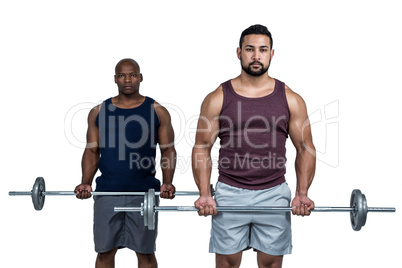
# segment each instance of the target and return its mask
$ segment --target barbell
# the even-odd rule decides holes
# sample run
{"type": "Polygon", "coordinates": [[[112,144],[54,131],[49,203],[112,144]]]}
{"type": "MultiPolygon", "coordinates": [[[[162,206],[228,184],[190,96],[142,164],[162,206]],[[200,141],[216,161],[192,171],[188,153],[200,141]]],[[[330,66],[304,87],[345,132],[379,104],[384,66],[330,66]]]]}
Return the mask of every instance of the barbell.
{"type": "MultiPolygon", "coordinates": [[[[46,191],[45,181],[43,177],[37,177],[34,183],[31,191],[10,191],[9,194],[11,196],[32,196],[32,202],[34,206],[35,210],[42,210],[44,205],[46,196],[63,196],[76,195],[75,191],[46,191]]],[[[106,196],[128,195],[135,196],[140,196],[144,195],[145,196],[148,192],[99,192],[93,191],[95,192],[91,192],[91,195],[106,196]]],[[[199,191],[178,191],[173,195],[182,196],[194,196],[199,195],[199,191]]],[[[211,193],[213,196],[215,192],[213,186],[211,185],[211,193]]],[[[154,196],[156,194],[160,195],[160,192],[154,192],[154,196]]]]}
{"type": "MultiPolygon", "coordinates": [[[[350,202],[350,207],[315,207],[311,212],[349,212],[351,223],[353,230],[358,231],[365,225],[368,212],[394,212],[397,210],[393,207],[368,207],[365,195],[360,190],[356,189],[352,191],[350,202]]],[[[150,189],[144,196],[144,201],[141,205],[141,207],[115,207],[114,212],[140,212],[144,219],[144,225],[148,227],[149,230],[155,230],[155,216],[157,212],[164,211],[198,211],[198,209],[193,206],[155,206],[155,193],[154,189],[150,189]]],[[[219,212],[254,212],[265,213],[288,212],[292,212],[292,207],[278,207],[256,206],[217,206],[216,209],[219,212]]]]}

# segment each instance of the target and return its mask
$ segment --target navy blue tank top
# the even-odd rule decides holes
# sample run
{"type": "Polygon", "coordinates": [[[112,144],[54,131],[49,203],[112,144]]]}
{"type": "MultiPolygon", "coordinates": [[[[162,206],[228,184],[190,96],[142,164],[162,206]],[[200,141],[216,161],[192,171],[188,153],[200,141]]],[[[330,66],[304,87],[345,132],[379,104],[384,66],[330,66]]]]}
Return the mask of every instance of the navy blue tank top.
{"type": "Polygon", "coordinates": [[[144,102],[140,106],[130,109],[124,109],[116,107],[112,102],[111,98],[104,101],[97,117],[96,122],[99,129],[100,151],[100,158],[98,166],[101,174],[96,180],[96,191],[146,191],[150,188],[154,188],[156,191],[160,191],[160,181],[155,178],[155,166],[156,148],[158,140],[158,134],[159,120],[154,109],[154,99],[146,97],[144,102]]]}

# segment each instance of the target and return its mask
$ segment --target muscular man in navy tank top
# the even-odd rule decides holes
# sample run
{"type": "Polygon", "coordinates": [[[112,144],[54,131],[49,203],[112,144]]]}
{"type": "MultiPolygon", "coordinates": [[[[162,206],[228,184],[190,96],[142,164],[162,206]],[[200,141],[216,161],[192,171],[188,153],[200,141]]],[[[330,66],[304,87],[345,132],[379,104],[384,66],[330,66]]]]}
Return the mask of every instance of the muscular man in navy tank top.
{"type": "MultiPolygon", "coordinates": [[[[230,190],[220,193],[219,188],[231,189],[238,194],[248,190],[249,195],[257,195],[259,191],[268,191],[285,183],[286,161],[285,141],[289,135],[297,153],[295,163],[297,185],[294,198],[291,203],[295,215],[308,216],[314,207],[314,203],[308,196],[308,190],[313,180],[315,169],[315,151],[305,103],[303,99],[282,82],[269,76],[268,69],[274,54],[272,47],[272,37],[266,26],[254,25],[243,31],[237,53],[242,69],[239,76],[222,84],[205,98],[202,104],[192,156],[194,178],[200,191],[200,197],[194,204],[199,210],[199,215],[213,215],[210,252],[216,252],[216,267],[240,267],[242,250],[252,247],[257,251],[257,260],[259,267],[282,267],[283,254],[291,254],[291,238],[283,253],[274,246],[290,234],[279,233],[277,242],[261,243],[261,248],[268,248],[265,252],[254,246],[253,241],[246,242],[236,253],[230,250],[243,240],[254,239],[264,241],[265,237],[256,238],[255,234],[262,231],[253,229],[260,223],[251,220],[256,216],[243,216],[239,213],[226,221],[219,223],[224,228],[215,227],[226,212],[217,213],[216,208],[218,200],[233,200],[232,206],[248,204],[252,200],[244,200],[246,196],[238,195],[233,198],[229,196],[230,190]],[[218,162],[219,174],[215,200],[211,196],[210,190],[211,160],[211,149],[218,136],[220,140],[219,163],[218,162]],[[234,236],[244,231],[237,226],[231,227],[242,217],[250,217],[245,236],[230,244],[234,236]],[[235,230],[231,235],[229,228],[235,230]]],[[[260,229],[280,229],[281,225],[275,228],[268,224],[260,226],[260,229]]],[[[287,222],[290,231],[290,215],[287,222]]],[[[271,230],[262,230],[269,234],[271,230]]],[[[291,199],[289,192],[288,204],[291,199]]]]}
{"type": "MultiPolygon", "coordinates": [[[[138,91],[143,78],[138,63],[131,59],[123,59],[115,67],[115,82],[118,87],[118,95],[105,101],[91,110],[88,117],[87,145],[82,158],[82,183],[76,187],[77,198],[85,199],[91,196],[93,178],[99,167],[101,174],[96,180],[96,191],[126,192],[135,191],[147,191],[150,187],[161,192],[161,198],[174,198],[175,188],[172,183],[176,162],[176,152],[174,146],[174,134],[169,113],[165,108],[149,97],[142,96],[138,91]],[[157,143],[160,147],[163,184],[155,177],[155,158],[157,143]]],[[[138,258],[138,267],[157,267],[157,263],[154,253],[155,249],[156,231],[149,230],[144,226],[142,217],[137,213],[113,213],[114,202],[140,202],[143,197],[124,196],[95,196],[94,217],[94,231],[95,249],[98,253],[95,267],[114,267],[115,254],[119,248],[127,247],[135,251],[138,258]]],[[[131,203],[124,203],[119,206],[126,206],[131,203]]]]}

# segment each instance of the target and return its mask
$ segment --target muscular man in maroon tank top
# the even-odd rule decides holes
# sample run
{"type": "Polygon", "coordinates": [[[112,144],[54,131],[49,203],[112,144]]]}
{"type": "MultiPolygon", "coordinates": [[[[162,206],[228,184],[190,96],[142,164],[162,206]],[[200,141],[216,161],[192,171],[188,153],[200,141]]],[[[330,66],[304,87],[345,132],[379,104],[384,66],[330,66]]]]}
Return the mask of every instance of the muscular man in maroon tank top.
{"type": "MultiPolygon", "coordinates": [[[[284,182],[285,166],[285,141],[288,135],[296,149],[296,155],[295,164],[297,184],[295,195],[291,204],[294,215],[308,216],[315,203],[308,196],[308,190],[313,180],[315,169],[315,152],[305,103],[303,99],[286,85],[268,75],[268,69],[274,54],[272,47],[272,37],[262,33],[242,35],[237,53],[238,58],[241,62],[242,70],[239,76],[222,84],[205,98],[202,105],[192,157],[194,178],[200,191],[200,197],[194,204],[199,210],[199,215],[217,215],[216,204],[210,193],[211,157],[211,150],[216,139],[220,136],[221,143],[219,163],[219,181],[240,188],[256,190],[270,188],[284,182]],[[276,164],[274,168],[262,170],[263,155],[269,155],[282,162],[276,164]],[[258,160],[258,168],[243,169],[238,166],[247,163],[255,163],[254,159],[258,160]],[[259,125],[254,129],[252,124],[259,125]]],[[[216,254],[216,267],[240,267],[242,252],[231,255],[224,255],[216,254]]],[[[258,267],[281,267],[283,256],[272,256],[261,252],[257,252],[258,267]]],[[[266,162],[265,166],[269,166],[270,162],[266,162]]]]}

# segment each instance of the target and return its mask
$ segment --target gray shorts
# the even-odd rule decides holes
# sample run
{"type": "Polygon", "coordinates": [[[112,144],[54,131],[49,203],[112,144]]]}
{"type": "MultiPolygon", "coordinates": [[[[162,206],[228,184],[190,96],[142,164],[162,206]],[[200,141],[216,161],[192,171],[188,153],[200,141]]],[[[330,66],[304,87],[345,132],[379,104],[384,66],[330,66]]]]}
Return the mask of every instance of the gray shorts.
{"type": "MultiPolygon", "coordinates": [[[[266,213],[250,212],[218,212],[218,215],[212,217],[212,224],[209,251],[215,253],[226,255],[231,255],[250,248],[257,250],[270,255],[280,255],[291,254],[292,248],[291,219],[291,212],[266,213]]],[[[266,190],[250,190],[233,187],[223,183],[218,182],[216,186],[215,199],[218,206],[289,206],[291,199],[291,192],[286,182],[282,184],[266,190]]]]}
{"type": "MultiPolygon", "coordinates": [[[[114,207],[140,207],[144,199],[144,196],[94,196],[94,233],[95,251],[99,253],[107,252],[115,248],[128,248],[142,254],[151,254],[155,252],[156,248],[155,244],[157,235],[157,214],[156,219],[155,230],[148,230],[148,227],[145,227],[143,218],[140,214],[140,212],[114,212],[114,207]]],[[[159,204],[159,199],[157,196],[155,205],[159,204]]]]}

